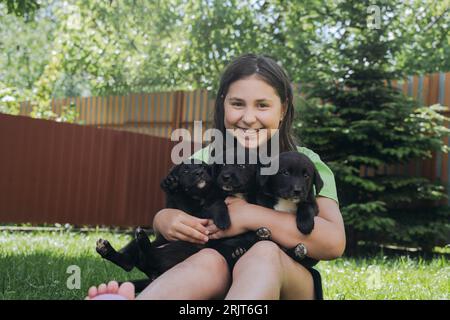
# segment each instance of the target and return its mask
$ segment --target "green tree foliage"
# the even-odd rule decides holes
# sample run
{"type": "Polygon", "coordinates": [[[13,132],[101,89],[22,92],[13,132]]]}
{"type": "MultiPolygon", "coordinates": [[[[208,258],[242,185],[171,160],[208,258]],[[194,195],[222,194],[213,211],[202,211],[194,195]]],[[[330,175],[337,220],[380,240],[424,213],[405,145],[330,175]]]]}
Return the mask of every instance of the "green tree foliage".
{"type": "Polygon", "coordinates": [[[171,20],[170,9],[173,2],[153,1],[119,1],[98,3],[90,1],[74,1],[71,6],[65,6],[62,21],[67,21],[63,28],[62,33],[69,35],[68,39],[63,45],[61,49],[64,53],[65,57],[62,67],[65,75],[64,84],[61,89],[66,91],[74,80],[78,83],[86,79],[89,84],[88,89],[95,95],[112,94],[123,94],[132,91],[136,92],[143,91],[158,90],[162,88],[169,77],[168,60],[176,54],[170,50],[166,50],[169,44],[176,45],[176,28],[171,20]]]}
{"type": "MultiPolygon", "coordinates": [[[[329,49],[337,38],[343,37],[343,42],[352,41],[353,29],[347,25],[352,12],[341,12],[335,2],[352,6],[354,2],[311,0],[300,1],[264,0],[162,0],[106,1],[78,0],[39,0],[40,7],[27,19],[8,14],[6,3],[19,1],[0,1],[0,67],[2,81],[18,88],[32,88],[54,55],[61,55],[57,77],[52,80],[52,96],[58,96],[118,94],[131,92],[199,88],[215,88],[222,67],[233,57],[246,52],[264,53],[273,56],[288,70],[293,82],[304,83],[331,70],[342,69],[335,51],[329,49]],[[339,33],[345,29],[345,37],[339,33]]],[[[390,57],[392,66],[409,74],[449,70],[449,57],[448,8],[443,1],[433,0],[414,1],[396,3],[395,11],[382,13],[382,21],[388,20],[392,24],[387,38],[401,39],[399,48],[390,57]]],[[[368,15],[366,10],[363,14],[365,20],[368,15]]],[[[370,2],[362,4],[368,8],[370,2]]]]}
{"type": "Polygon", "coordinates": [[[6,85],[0,81],[0,113],[7,113],[15,115],[19,114],[20,110],[20,101],[23,96],[17,89],[6,85]]]}
{"type": "Polygon", "coordinates": [[[283,16],[287,8],[285,2],[253,1],[242,1],[232,0],[224,1],[212,0],[210,1],[190,1],[184,6],[183,23],[186,27],[187,33],[180,54],[175,61],[174,68],[180,68],[180,78],[192,87],[202,87],[215,91],[221,71],[231,59],[241,54],[249,52],[269,54],[279,61],[285,56],[281,54],[285,39],[282,35],[284,22],[283,16]]]}
{"type": "Polygon", "coordinates": [[[0,0],[0,3],[5,3],[6,5],[8,14],[14,14],[17,16],[22,17],[26,17],[34,14],[34,13],[40,6],[37,0],[0,0]]]}
{"type": "Polygon", "coordinates": [[[398,28],[396,11],[400,8],[393,2],[386,3],[381,9],[386,13],[377,28],[368,28],[367,9],[370,2],[350,3],[343,2],[325,9],[337,17],[327,15],[328,28],[335,28],[337,36],[329,39],[326,54],[315,56],[317,73],[309,80],[308,99],[300,104],[297,130],[305,143],[319,153],[331,166],[336,178],[341,207],[347,227],[348,249],[353,252],[358,241],[420,246],[429,250],[433,245],[444,241],[450,229],[448,211],[434,208],[436,201],[445,198],[444,187],[437,182],[405,174],[388,175],[384,167],[399,164],[408,164],[411,160],[431,158],[432,151],[447,152],[447,148],[442,139],[450,134],[444,122],[450,120],[439,113],[445,109],[439,106],[424,107],[412,99],[404,96],[395,88],[391,87],[391,80],[402,75],[401,62],[393,63],[395,57],[403,53],[404,37],[389,37],[398,28]],[[366,176],[360,176],[360,166],[367,166],[374,174],[366,176]],[[332,67],[325,65],[325,60],[331,61],[332,67]]]}
{"type": "Polygon", "coordinates": [[[50,54],[52,50],[52,43],[54,39],[54,32],[57,26],[51,21],[44,18],[45,12],[39,12],[27,20],[13,15],[7,15],[4,7],[0,3],[0,77],[1,81],[20,90],[31,90],[35,82],[41,75],[45,67],[50,62],[50,54]]]}

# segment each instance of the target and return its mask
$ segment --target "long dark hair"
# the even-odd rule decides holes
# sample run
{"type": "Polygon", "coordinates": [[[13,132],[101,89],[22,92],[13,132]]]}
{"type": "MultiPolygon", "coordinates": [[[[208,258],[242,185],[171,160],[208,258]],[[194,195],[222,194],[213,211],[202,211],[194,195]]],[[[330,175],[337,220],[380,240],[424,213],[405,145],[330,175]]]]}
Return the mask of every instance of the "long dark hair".
{"type": "Polygon", "coordinates": [[[224,122],[224,101],[229,89],[230,85],[234,82],[252,75],[258,75],[261,79],[274,88],[286,110],[279,129],[280,152],[289,151],[296,151],[296,146],[295,139],[292,133],[292,124],[294,117],[293,92],[289,78],[283,68],[276,63],[273,59],[264,55],[246,54],[236,58],[228,64],[221,77],[220,83],[215,102],[214,123],[214,127],[222,132],[224,137],[226,133],[224,122]]]}

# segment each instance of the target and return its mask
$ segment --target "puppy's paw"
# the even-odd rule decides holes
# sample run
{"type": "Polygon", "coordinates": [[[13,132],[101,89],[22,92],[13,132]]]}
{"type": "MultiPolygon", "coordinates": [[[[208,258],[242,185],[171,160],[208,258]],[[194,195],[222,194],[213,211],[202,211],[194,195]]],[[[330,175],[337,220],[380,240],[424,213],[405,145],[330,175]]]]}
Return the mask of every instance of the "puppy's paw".
{"type": "Polygon", "coordinates": [[[179,182],[178,177],[177,177],[173,175],[169,175],[162,181],[161,186],[164,190],[173,191],[174,191],[178,188],[179,184],[179,182]]]}
{"type": "Polygon", "coordinates": [[[100,239],[97,240],[96,245],[96,251],[104,258],[106,257],[115,251],[114,249],[108,241],[100,238],[100,239]]]}
{"type": "Polygon", "coordinates": [[[135,231],[135,238],[141,250],[149,250],[151,245],[150,240],[148,236],[144,230],[142,228],[138,227],[135,231]]]}
{"type": "Polygon", "coordinates": [[[307,235],[311,233],[314,228],[314,220],[312,219],[310,220],[300,221],[302,222],[297,221],[297,227],[300,232],[305,235],[307,235]]]}
{"type": "Polygon", "coordinates": [[[246,253],[246,249],[244,248],[239,247],[237,248],[233,251],[231,255],[233,259],[237,259],[236,260],[240,258],[240,257],[246,253]]]}
{"type": "Polygon", "coordinates": [[[214,218],[214,223],[219,229],[223,230],[228,229],[231,225],[231,223],[229,215],[221,215],[219,216],[214,218]]]}
{"type": "Polygon", "coordinates": [[[137,227],[135,231],[135,238],[136,240],[148,238],[147,234],[145,232],[141,227],[137,227]]]}

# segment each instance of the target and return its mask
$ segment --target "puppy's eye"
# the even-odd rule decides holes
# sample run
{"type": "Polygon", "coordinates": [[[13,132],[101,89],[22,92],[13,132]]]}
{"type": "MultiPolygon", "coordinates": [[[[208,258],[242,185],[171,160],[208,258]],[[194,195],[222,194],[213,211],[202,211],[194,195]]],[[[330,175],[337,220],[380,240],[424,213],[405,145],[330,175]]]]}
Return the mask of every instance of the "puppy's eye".
{"type": "Polygon", "coordinates": [[[308,173],[305,173],[304,176],[305,179],[308,179],[309,177],[308,173]]]}
{"type": "Polygon", "coordinates": [[[288,170],[285,169],[281,171],[282,174],[286,176],[289,176],[290,174],[288,170]]]}

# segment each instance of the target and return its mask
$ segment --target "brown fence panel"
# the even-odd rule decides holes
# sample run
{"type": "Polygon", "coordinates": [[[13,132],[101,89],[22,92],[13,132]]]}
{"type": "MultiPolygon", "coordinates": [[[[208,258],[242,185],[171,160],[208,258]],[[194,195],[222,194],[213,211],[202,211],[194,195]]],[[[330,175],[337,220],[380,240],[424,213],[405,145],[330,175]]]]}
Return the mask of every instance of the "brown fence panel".
{"type": "Polygon", "coordinates": [[[167,139],[123,131],[61,123],[24,117],[0,114],[0,223],[68,223],[79,225],[151,226],[154,214],[164,206],[164,195],[159,186],[161,180],[171,166],[170,154],[173,143],[167,139]]]}
{"type": "MultiPolygon", "coordinates": [[[[79,114],[79,119],[83,124],[107,127],[132,132],[137,132],[156,137],[169,139],[172,131],[178,128],[187,128],[190,132],[193,139],[194,120],[202,120],[202,131],[212,127],[212,118],[214,107],[214,101],[208,94],[207,90],[200,89],[193,91],[182,91],[138,94],[132,93],[126,96],[114,97],[93,97],[77,99],[56,99],[52,101],[53,111],[60,114],[62,106],[67,106],[70,102],[74,103],[79,114]]],[[[405,94],[414,97],[426,105],[431,105],[437,103],[448,106],[450,105],[450,71],[421,76],[410,76],[406,78],[392,81],[392,85],[405,94]]],[[[422,176],[434,181],[439,180],[447,187],[448,203],[450,205],[450,160],[448,154],[434,151],[432,159],[410,161],[406,164],[400,164],[373,169],[362,166],[360,171],[362,175],[372,175],[376,173],[399,174],[406,174],[414,176],[422,176]]],[[[32,110],[30,103],[24,102],[21,107],[21,115],[29,114],[32,110]]],[[[61,143],[55,138],[50,138],[48,144],[61,143]]],[[[85,142],[87,149],[92,141],[90,135],[85,142]]],[[[296,91],[301,92],[301,84],[295,84],[296,91]]],[[[161,146],[154,144],[152,148],[159,151],[161,146]]],[[[449,145],[447,137],[443,142],[449,145]]],[[[96,141],[95,147],[102,141],[96,141]]],[[[19,137],[25,133],[17,133],[19,137]]],[[[94,150],[90,156],[94,157],[94,150]]],[[[130,197],[134,197],[133,193],[130,197]]]]}

